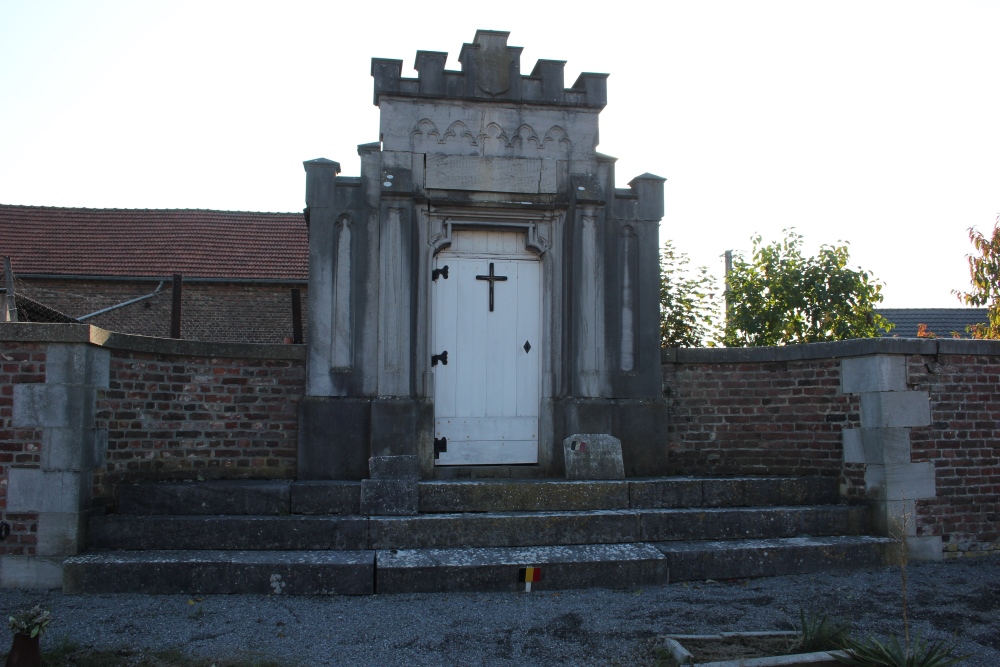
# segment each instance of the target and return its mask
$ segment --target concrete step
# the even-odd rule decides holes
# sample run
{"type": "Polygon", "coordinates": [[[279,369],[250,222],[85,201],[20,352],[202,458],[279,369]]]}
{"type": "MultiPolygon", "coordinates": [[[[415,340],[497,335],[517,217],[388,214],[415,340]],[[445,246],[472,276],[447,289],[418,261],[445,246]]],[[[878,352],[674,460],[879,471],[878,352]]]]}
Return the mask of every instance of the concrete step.
{"type": "Polygon", "coordinates": [[[625,588],[663,584],[668,582],[667,561],[660,551],[650,544],[597,544],[562,546],[457,549],[427,549],[378,551],[376,558],[376,592],[383,593],[446,592],[457,591],[524,591],[525,585],[519,573],[522,568],[531,567],[541,569],[541,580],[532,584],[532,590],[550,590],[600,587],[625,588]]]}
{"type": "MultiPolygon", "coordinates": [[[[837,479],[826,477],[777,478],[678,478],[587,481],[513,479],[493,480],[448,480],[426,481],[419,484],[419,505],[421,513],[555,511],[809,505],[836,503],[838,499],[837,479]]],[[[119,514],[148,515],[272,515],[309,514],[351,515],[360,512],[360,482],[220,481],[155,483],[122,485],[116,508],[119,514]]]]}
{"type": "Polygon", "coordinates": [[[101,550],[217,549],[244,550],[412,549],[474,547],[516,547],[719,539],[768,538],[807,535],[858,535],[867,532],[866,510],[861,506],[825,505],[818,506],[621,510],[595,510],[568,512],[429,514],[414,516],[161,516],[113,515],[92,518],[88,530],[88,548],[101,550]]]}
{"type": "Polygon", "coordinates": [[[839,501],[837,479],[828,477],[764,478],[696,478],[670,477],[616,481],[519,480],[429,481],[420,483],[420,512],[425,513],[539,511],[617,509],[646,509],[833,504],[839,501]]]}
{"type": "Polygon", "coordinates": [[[221,481],[125,484],[120,487],[117,508],[118,514],[141,515],[278,515],[301,514],[358,514],[360,510],[360,482],[299,482],[243,480],[219,480],[221,481]]]}
{"type": "Polygon", "coordinates": [[[287,594],[299,595],[332,594],[360,595],[374,593],[375,552],[369,551],[171,551],[162,551],[90,553],[68,559],[63,564],[64,592],[70,594],[90,593],[207,594],[287,594]]]}
{"type": "Polygon", "coordinates": [[[403,593],[459,591],[518,591],[526,588],[519,574],[521,568],[532,567],[541,569],[541,580],[532,584],[532,591],[594,587],[631,588],[679,581],[742,578],[852,569],[883,565],[886,551],[893,543],[892,539],[861,536],[748,540],[675,542],[655,545],[640,543],[519,548],[427,549],[378,551],[376,558],[376,591],[380,593],[403,593]]]}
{"type": "Polygon", "coordinates": [[[560,546],[338,551],[204,551],[174,550],[131,552],[97,552],[71,558],[64,562],[64,593],[230,594],[235,593],[308,595],[476,591],[525,591],[522,568],[540,569],[540,579],[531,583],[534,591],[595,587],[632,588],[680,581],[743,578],[851,569],[881,565],[894,542],[887,538],[831,536],[825,537],[655,543],[593,544],[560,546]]]}
{"type": "Polygon", "coordinates": [[[671,581],[693,581],[709,579],[726,579],[789,575],[829,571],[844,571],[886,564],[896,543],[892,538],[857,536],[797,537],[780,539],[715,541],[668,542],[656,544],[669,563],[671,581]]]}

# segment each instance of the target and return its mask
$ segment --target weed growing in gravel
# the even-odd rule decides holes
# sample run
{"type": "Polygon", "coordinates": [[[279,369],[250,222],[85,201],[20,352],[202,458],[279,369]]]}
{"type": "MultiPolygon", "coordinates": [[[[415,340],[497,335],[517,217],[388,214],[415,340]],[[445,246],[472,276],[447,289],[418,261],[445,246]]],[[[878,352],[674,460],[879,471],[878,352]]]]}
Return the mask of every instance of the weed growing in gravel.
{"type": "Polygon", "coordinates": [[[850,625],[830,620],[827,616],[811,612],[807,613],[800,608],[800,637],[796,650],[804,653],[837,650],[842,649],[849,640],[850,625]]]}
{"type": "Polygon", "coordinates": [[[922,641],[918,634],[911,643],[908,610],[908,586],[907,569],[909,552],[907,540],[908,527],[911,516],[906,510],[905,490],[901,495],[903,510],[899,519],[890,531],[896,542],[896,554],[901,573],[902,617],[904,632],[904,643],[895,636],[890,636],[888,641],[882,642],[871,635],[864,640],[848,639],[844,647],[846,654],[832,656],[842,664],[857,667],[946,667],[964,661],[969,655],[952,657],[956,644],[943,641],[928,643],[922,641]]]}

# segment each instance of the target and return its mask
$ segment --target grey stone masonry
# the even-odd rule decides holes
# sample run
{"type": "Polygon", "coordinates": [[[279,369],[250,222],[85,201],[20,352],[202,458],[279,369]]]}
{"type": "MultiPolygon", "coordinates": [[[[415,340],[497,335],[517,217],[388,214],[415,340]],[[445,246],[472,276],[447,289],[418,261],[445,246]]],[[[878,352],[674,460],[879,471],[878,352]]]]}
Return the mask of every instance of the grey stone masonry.
{"type": "Polygon", "coordinates": [[[42,430],[41,467],[11,467],[9,471],[6,511],[16,513],[38,513],[37,542],[34,556],[3,556],[0,560],[0,585],[7,587],[52,587],[61,585],[61,563],[67,557],[77,554],[84,546],[87,513],[90,506],[93,470],[104,463],[107,445],[107,431],[95,427],[95,407],[98,391],[109,386],[110,351],[83,343],[50,343],[46,349],[46,383],[14,385],[12,425],[16,428],[37,428],[42,430]]]}
{"type": "MultiPolygon", "coordinates": [[[[539,334],[529,347],[538,356],[537,403],[527,413],[538,425],[527,430],[537,442],[537,476],[561,477],[564,473],[560,444],[570,433],[606,432],[620,439],[626,473],[644,477],[667,472],[667,406],[660,387],[658,226],[664,210],[664,179],[649,173],[633,178],[627,188],[616,188],[615,158],[598,153],[599,115],[607,101],[606,74],[583,73],[570,88],[565,86],[563,60],[539,60],[529,75],[521,75],[521,47],[507,45],[507,32],[481,30],[459,52],[460,71],[446,71],[447,53],[420,51],[415,58],[416,78],[404,77],[402,61],[373,58],[374,100],[380,111],[379,141],[359,145],[360,176],[340,176],[340,163],[325,159],[306,161],[306,200],[310,242],[307,395],[302,404],[298,477],[313,480],[360,480],[368,475],[364,462],[379,456],[418,456],[422,479],[446,475],[447,462],[436,456],[438,390],[443,366],[434,367],[435,339],[443,329],[434,269],[441,259],[462,252],[463,239],[505,239],[490,252],[499,259],[538,263],[537,293],[539,334]]],[[[525,441],[506,434],[501,424],[480,441],[525,441]]],[[[503,459],[476,462],[484,466],[501,466],[503,459]]]]}
{"type": "Polygon", "coordinates": [[[930,425],[930,401],[927,392],[906,390],[905,355],[876,354],[857,358],[846,358],[842,361],[841,386],[843,393],[860,393],[860,429],[844,429],[843,434],[844,462],[864,465],[866,494],[872,506],[872,527],[882,535],[905,538],[912,559],[938,559],[943,556],[940,536],[916,536],[915,501],[936,497],[934,462],[912,462],[910,445],[910,428],[930,425]]]}
{"type": "Polygon", "coordinates": [[[403,60],[373,58],[371,73],[375,81],[374,103],[378,105],[383,97],[480,99],[563,106],[602,108],[607,104],[607,74],[582,73],[570,89],[564,88],[564,60],[538,60],[530,75],[520,75],[521,48],[506,45],[508,32],[477,30],[473,43],[464,43],[458,59],[463,69],[458,72],[444,70],[448,53],[418,51],[414,67],[419,75],[415,78],[402,77],[403,60]]]}

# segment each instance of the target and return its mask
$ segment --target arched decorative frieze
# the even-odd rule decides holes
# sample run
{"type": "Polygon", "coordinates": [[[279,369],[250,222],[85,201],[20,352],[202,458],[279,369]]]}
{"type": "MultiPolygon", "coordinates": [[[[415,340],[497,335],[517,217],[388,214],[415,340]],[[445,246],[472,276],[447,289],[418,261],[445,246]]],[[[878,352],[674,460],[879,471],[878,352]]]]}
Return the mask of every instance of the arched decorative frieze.
{"type": "Polygon", "coordinates": [[[438,145],[442,140],[440,133],[435,123],[428,118],[419,119],[411,133],[411,146],[414,152],[427,152],[427,149],[438,145]]]}
{"type": "Polygon", "coordinates": [[[457,120],[450,124],[441,139],[439,143],[447,143],[453,139],[460,141],[467,141],[469,145],[474,146],[478,145],[476,136],[472,134],[467,124],[460,120],[457,120]]]}

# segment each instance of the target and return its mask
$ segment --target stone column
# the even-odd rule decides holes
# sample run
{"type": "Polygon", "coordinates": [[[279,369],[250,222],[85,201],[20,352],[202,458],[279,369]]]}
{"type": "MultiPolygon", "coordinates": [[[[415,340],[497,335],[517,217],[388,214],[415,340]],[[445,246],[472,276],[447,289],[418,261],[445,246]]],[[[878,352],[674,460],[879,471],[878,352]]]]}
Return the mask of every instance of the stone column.
{"type": "Polygon", "coordinates": [[[906,357],[902,355],[875,355],[843,360],[841,378],[843,393],[860,394],[860,429],[845,429],[843,433],[844,462],[865,464],[866,495],[872,502],[873,528],[882,535],[900,536],[904,525],[910,557],[916,559],[940,559],[942,555],[941,536],[916,536],[915,500],[936,497],[934,462],[912,462],[910,444],[910,428],[930,425],[930,403],[927,391],[908,391],[906,387],[906,357]]]}

